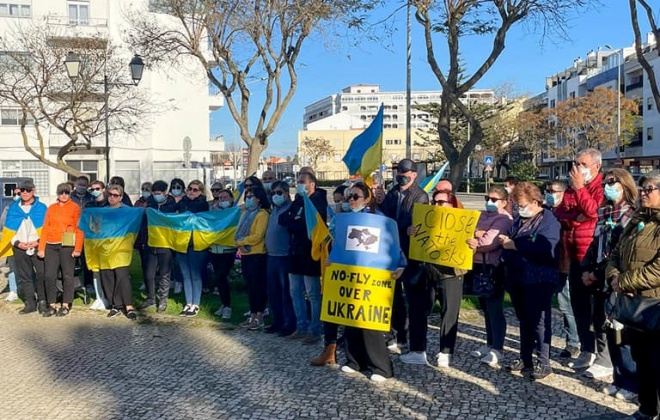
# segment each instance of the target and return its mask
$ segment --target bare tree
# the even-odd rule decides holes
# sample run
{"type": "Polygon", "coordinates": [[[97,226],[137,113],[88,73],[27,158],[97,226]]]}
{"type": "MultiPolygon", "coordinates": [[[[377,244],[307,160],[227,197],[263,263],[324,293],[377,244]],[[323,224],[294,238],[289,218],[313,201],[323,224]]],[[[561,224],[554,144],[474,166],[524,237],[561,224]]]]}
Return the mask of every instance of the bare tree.
{"type": "Polygon", "coordinates": [[[440,144],[451,165],[450,177],[455,189],[459,185],[468,158],[477,144],[481,143],[484,133],[481,124],[472,111],[460,100],[490,69],[504,50],[507,33],[516,24],[529,23],[528,27],[537,28],[543,36],[555,34],[566,37],[567,15],[574,10],[578,10],[595,1],[593,0],[410,0],[410,4],[414,7],[416,20],[423,28],[428,64],[442,87],[442,93],[438,123],[439,139],[440,144]],[[461,59],[461,42],[465,37],[474,36],[492,36],[492,45],[490,51],[482,62],[468,67],[477,69],[470,75],[465,74],[465,64],[461,59]],[[451,117],[453,106],[470,122],[471,132],[470,140],[461,146],[456,144],[451,133],[451,117]],[[436,50],[436,36],[445,37],[447,51],[440,59],[436,50]],[[449,60],[448,69],[442,70],[439,63],[449,60]]]}
{"type": "Polygon", "coordinates": [[[648,61],[642,47],[642,38],[639,23],[637,7],[637,2],[643,9],[655,39],[656,45],[660,40],[660,28],[656,23],[653,10],[646,0],[629,0],[632,26],[635,38],[635,44],[636,56],[646,75],[656,104],[656,109],[660,109],[660,92],[653,68],[648,61]]]}
{"type": "Polygon", "coordinates": [[[321,137],[316,137],[312,138],[306,136],[300,144],[299,153],[303,158],[305,160],[306,164],[316,169],[318,168],[318,163],[319,159],[330,158],[335,154],[335,150],[331,145],[330,141],[321,137]]]}
{"type": "Polygon", "coordinates": [[[146,112],[145,100],[138,90],[119,86],[122,74],[127,74],[126,61],[118,59],[117,48],[100,34],[81,37],[70,37],[56,26],[44,24],[29,24],[16,27],[0,39],[0,102],[19,109],[19,125],[25,150],[46,165],[59,169],[73,176],[83,174],[67,165],[65,156],[78,148],[90,148],[93,141],[105,137],[104,89],[100,82],[107,78],[112,91],[109,97],[108,122],[109,130],[127,134],[135,133],[138,129],[135,116],[139,115],[143,120],[146,112]],[[70,50],[82,57],[79,77],[73,83],[68,77],[64,65],[65,57],[70,50]],[[53,158],[49,152],[49,138],[65,137],[65,144],[61,145],[53,158]],[[45,130],[51,132],[46,139],[45,130]]]}
{"type": "Polygon", "coordinates": [[[146,10],[135,10],[127,16],[132,26],[126,37],[127,42],[147,57],[149,62],[169,66],[183,56],[195,56],[213,86],[225,97],[227,107],[239,128],[241,138],[249,150],[248,174],[257,169],[261,153],[268,145],[268,140],[280,121],[298,86],[297,65],[304,43],[312,34],[321,32],[336,25],[358,26],[362,20],[357,14],[369,9],[377,0],[187,0],[151,0],[150,10],[169,15],[171,19],[158,19],[146,10]],[[251,88],[263,90],[263,101],[256,103],[252,97],[251,88]],[[255,123],[249,119],[256,108],[259,112],[255,123]],[[255,79],[264,82],[249,87],[255,79]]]}

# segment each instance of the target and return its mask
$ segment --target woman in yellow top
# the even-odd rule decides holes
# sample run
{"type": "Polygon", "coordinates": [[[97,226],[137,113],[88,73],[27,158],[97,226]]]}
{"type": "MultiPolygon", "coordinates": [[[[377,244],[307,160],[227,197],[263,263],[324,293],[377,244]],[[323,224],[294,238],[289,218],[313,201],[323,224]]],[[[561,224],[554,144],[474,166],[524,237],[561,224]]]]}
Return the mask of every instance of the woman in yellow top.
{"type": "Polygon", "coordinates": [[[266,270],[267,258],[265,240],[269,216],[270,203],[264,188],[254,185],[245,195],[245,210],[240,220],[235,236],[235,244],[241,255],[241,265],[244,278],[247,286],[250,311],[250,318],[240,325],[250,330],[259,330],[264,328],[263,313],[266,308],[267,300],[267,291],[266,270]]]}

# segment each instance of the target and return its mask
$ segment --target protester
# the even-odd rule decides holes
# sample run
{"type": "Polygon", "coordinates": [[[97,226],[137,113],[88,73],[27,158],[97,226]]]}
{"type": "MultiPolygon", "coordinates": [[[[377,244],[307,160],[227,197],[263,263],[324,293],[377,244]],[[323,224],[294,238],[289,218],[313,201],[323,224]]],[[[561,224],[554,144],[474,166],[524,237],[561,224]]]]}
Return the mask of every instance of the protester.
{"type": "Polygon", "coordinates": [[[170,182],[169,194],[172,196],[177,203],[186,195],[184,193],[185,189],[185,184],[183,180],[179,178],[173,178],[170,182]]]}
{"type": "Polygon", "coordinates": [[[542,207],[543,197],[537,186],[527,182],[522,182],[517,185],[513,192],[514,201],[518,206],[519,211],[508,234],[499,236],[504,252],[503,256],[506,272],[506,286],[520,324],[520,358],[512,363],[507,369],[514,372],[531,373],[532,379],[541,380],[553,373],[549,360],[552,333],[551,326],[551,307],[552,295],[558,282],[558,277],[556,248],[560,238],[560,224],[552,213],[542,207]],[[533,355],[536,351],[537,361],[533,364],[533,355]]]}
{"type": "MultiPolygon", "coordinates": [[[[231,294],[228,276],[235,262],[237,249],[232,246],[212,245],[209,251],[210,260],[213,268],[214,277],[210,283],[213,288],[213,294],[219,294],[221,305],[214,315],[220,316],[225,320],[230,320],[232,315],[231,302],[231,294]]],[[[211,211],[230,209],[234,204],[234,199],[231,191],[224,189],[223,185],[219,182],[215,182],[210,189],[214,199],[208,203],[211,211]]]]}
{"type": "Polygon", "coordinates": [[[270,170],[267,170],[262,173],[262,178],[261,180],[266,193],[270,194],[272,189],[272,184],[276,181],[276,177],[274,171],[270,170]]]}
{"type": "Polygon", "coordinates": [[[260,187],[265,189],[265,188],[261,180],[257,177],[253,175],[247,178],[246,178],[243,184],[245,193],[253,187],[260,187]]]}
{"type": "Polygon", "coordinates": [[[563,181],[555,181],[547,183],[545,194],[545,204],[548,209],[552,211],[559,221],[561,225],[561,238],[557,252],[559,256],[559,281],[557,291],[558,308],[562,314],[564,327],[564,335],[566,339],[566,347],[560,352],[559,357],[573,359],[579,356],[580,350],[580,341],[574,316],[570,298],[569,272],[570,270],[570,251],[571,247],[570,238],[572,234],[572,221],[574,217],[568,206],[561,206],[567,186],[563,181]]]}
{"type": "MultiPolygon", "coordinates": [[[[128,319],[133,321],[137,320],[137,315],[132,304],[132,299],[129,266],[123,266],[112,269],[100,269],[100,276],[104,294],[111,306],[111,308],[107,315],[108,318],[113,318],[123,313],[128,319]]],[[[107,189],[108,208],[116,209],[128,206],[121,201],[124,194],[123,188],[119,185],[114,185],[110,184],[107,189]]],[[[107,258],[112,258],[112,255],[107,258]]]]}
{"type": "Polygon", "coordinates": [[[268,297],[272,322],[265,332],[276,333],[283,337],[290,335],[296,330],[296,319],[290,292],[289,269],[288,255],[290,243],[290,235],[286,227],[279,224],[279,217],[288,211],[292,203],[288,185],[282,181],[275,181],[271,188],[271,200],[273,205],[268,224],[265,240],[267,252],[267,281],[268,297]]]}
{"type": "MultiPolygon", "coordinates": [[[[142,271],[143,284],[140,288],[140,290],[146,290],[147,268],[147,261],[150,250],[147,243],[148,235],[148,222],[146,212],[145,212],[142,218],[142,222],[135,242],[133,247],[139,252],[142,271]]],[[[144,182],[141,186],[141,196],[134,202],[134,207],[144,208],[148,208],[148,201],[151,196],[152,182],[144,182]]],[[[152,295],[152,299],[147,299],[140,305],[139,309],[143,310],[155,305],[155,302],[152,295]]]]}
{"type": "MultiPolygon", "coordinates": [[[[396,180],[398,184],[388,192],[380,207],[384,215],[393,219],[398,223],[400,245],[407,259],[409,250],[410,238],[408,234],[408,229],[412,224],[412,211],[415,203],[428,204],[429,200],[427,193],[416,184],[417,172],[416,164],[411,159],[404,159],[398,162],[396,180]]],[[[402,276],[400,281],[396,281],[392,311],[392,329],[395,340],[389,346],[391,350],[406,348],[408,341],[406,327],[406,306],[403,291],[403,287],[405,286],[409,307],[423,305],[427,302],[423,290],[412,290],[424,286],[414,284],[410,281],[419,273],[420,265],[419,261],[408,260],[408,264],[402,276]],[[420,296],[424,301],[414,301],[408,296],[420,296]]]]}
{"type": "MultiPolygon", "coordinates": [[[[9,268],[7,276],[9,292],[5,298],[5,302],[11,303],[18,299],[18,288],[16,278],[15,268],[12,255],[6,257],[6,263],[9,268]]],[[[3,210],[2,214],[0,216],[0,226],[5,226],[6,217],[8,210],[11,206],[10,205],[6,205],[3,210]]],[[[13,190],[13,201],[15,202],[20,201],[20,190],[18,187],[13,190]]],[[[5,242],[2,242],[4,248],[0,250],[0,255],[4,250],[5,242]]],[[[8,249],[11,244],[7,244],[7,249],[8,249]]],[[[10,238],[6,238],[7,242],[9,242],[10,238]]]]}
{"type": "Polygon", "coordinates": [[[612,249],[618,240],[622,231],[628,223],[634,210],[634,205],[637,199],[637,189],[633,178],[626,170],[616,168],[604,173],[604,190],[605,200],[598,210],[599,216],[594,235],[594,239],[581,263],[583,271],[582,278],[583,284],[591,292],[593,305],[592,327],[598,341],[606,340],[611,360],[602,360],[587,370],[590,377],[602,378],[613,374],[613,387],[605,387],[604,392],[623,400],[631,400],[637,392],[637,385],[635,365],[630,352],[630,346],[625,343],[617,344],[614,330],[606,327],[605,310],[604,306],[610,288],[606,287],[605,268],[612,249]]]}
{"type": "MultiPolygon", "coordinates": [[[[611,254],[605,270],[605,277],[615,292],[622,294],[639,295],[656,298],[660,297],[660,255],[658,251],[660,247],[660,176],[657,172],[647,175],[639,191],[641,207],[634,214],[622,233],[611,254]]],[[[637,372],[639,383],[639,390],[638,394],[639,410],[632,416],[637,419],[657,419],[660,408],[660,334],[656,332],[630,330],[630,336],[632,356],[637,365],[637,372]]]]}
{"type": "MultiPolygon", "coordinates": [[[[344,330],[346,363],[341,369],[344,373],[353,373],[365,370],[371,370],[370,380],[376,382],[382,382],[394,375],[391,361],[389,357],[385,336],[382,332],[366,329],[346,326],[344,330]]],[[[351,212],[373,214],[380,211],[374,210],[375,204],[370,188],[363,183],[357,183],[350,188],[348,195],[351,212]]],[[[401,252],[401,257],[396,270],[393,274],[393,279],[398,279],[404,271],[406,260],[401,252]]]]}
{"type": "Polygon", "coordinates": [[[105,194],[105,184],[101,181],[96,180],[90,184],[90,193],[93,197],[93,201],[86,203],[85,208],[102,207],[108,207],[107,198],[105,194]]]}
{"type": "Polygon", "coordinates": [[[41,315],[48,317],[55,315],[61,317],[69,314],[74,295],[74,266],[76,257],[80,257],[83,244],[83,233],[78,227],[81,211],[80,207],[71,201],[70,196],[72,190],[69,184],[65,183],[57,185],[57,201],[48,207],[39,243],[37,257],[45,259],[45,273],[44,278],[46,299],[48,306],[41,315]],[[62,302],[60,309],[56,310],[57,289],[56,284],[58,273],[61,269],[63,287],[62,302]]]}
{"type": "Polygon", "coordinates": [[[122,203],[127,206],[131,207],[133,205],[132,201],[126,192],[126,186],[123,177],[119,176],[112,176],[109,181],[109,185],[119,185],[123,189],[124,193],[122,197],[122,203]]]}
{"type": "Polygon", "coordinates": [[[486,211],[482,213],[477,224],[474,239],[468,240],[468,244],[475,252],[473,260],[473,273],[492,273],[494,284],[492,295],[485,297],[479,297],[479,304],[484,314],[486,329],[486,345],[475,351],[471,354],[490,366],[496,366],[501,362],[507,326],[503,309],[504,291],[504,271],[500,263],[500,259],[503,249],[498,235],[509,233],[512,223],[512,217],[506,210],[508,202],[508,194],[502,186],[492,186],[485,196],[485,202],[486,211]]]}
{"type": "MultiPolygon", "coordinates": [[[[202,291],[202,272],[206,258],[207,251],[198,251],[194,250],[194,241],[192,235],[186,253],[177,253],[177,260],[181,269],[183,281],[186,304],[178,316],[185,317],[194,317],[198,315],[202,291]]],[[[202,182],[198,180],[194,180],[189,183],[186,194],[177,204],[177,209],[178,213],[197,213],[210,210],[205,194],[205,188],[202,182]]]]}
{"type": "Polygon", "coordinates": [[[434,191],[439,192],[445,193],[450,195],[452,202],[452,206],[455,208],[464,208],[463,204],[461,203],[453,193],[453,187],[451,183],[448,179],[440,179],[434,188],[434,191]]]}
{"type": "MultiPolygon", "coordinates": [[[[106,310],[109,304],[103,292],[103,289],[101,285],[100,273],[97,271],[94,272],[90,271],[85,277],[91,278],[94,295],[97,298],[89,308],[93,310],[106,310]]],[[[109,206],[105,192],[105,184],[101,181],[97,180],[90,183],[89,191],[93,198],[93,201],[85,203],[85,208],[100,208],[109,206]]],[[[84,247],[83,249],[83,255],[81,255],[80,260],[83,264],[84,269],[87,269],[86,259],[84,255],[84,247]]]]}
{"type": "MultiPolygon", "coordinates": [[[[173,281],[171,284],[175,294],[181,293],[183,286],[183,277],[181,268],[178,257],[179,253],[173,253],[172,268],[171,272],[173,281]]],[[[179,203],[185,196],[184,192],[186,188],[184,181],[179,178],[173,178],[170,182],[169,194],[174,199],[175,203],[179,203]]]]}
{"type": "MultiPolygon", "coordinates": [[[[439,328],[440,342],[440,350],[435,358],[437,366],[441,368],[448,368],[455,349],[458,327],[458,321],[463,291],[463,286],[465,270],[441,266],[436,264],[425,263],[420,266],[420,271],[416,278],[410,279],[406,286],[406,292],[409,304],[408,313],[409,321],[410,351],[406,354],[401,355],[400,359],[403,363],[416,364],[427,364],[426,348],[427,344],[428,316],[431,312],[437,298],[440,303],[440,314],[441,318],[439,328]]],[[[454,201],[451,194],[434,191],[432,205],[443,207],[452,208],[454,201]]],[[[418,233],[418,226],[411,225],[407,230],[410,238],[418,233]]]]}
{"type": "Polygon", "coordinates": [[[148,208],[148,200],[152,194],[152,182],[144,182],[141,186],[141,196],[135,201],[134,205],[135,207],[148,208]]]}
{"type": "Polygon", "coordinates": [[[508,203],[507,204],[506,211],[514,217],[517,217],[518,208],[513,198],[512,192],[519,182],[518,178],[514,176],[508,176],[504,179],[503,183],[506,190],[509,195],[508,203]]]}
{"type": "Polygon", "coordinates": [[[71,195],[71,201],[77,204],[81,209],[85,208],[87,203],[91,202],[95,199],[88,190],[89,180],[86,176],[82,175],[76,178],[75,185],[71,195]]]}
{"type": "Polygon", "coordinates": [[[270,203],[264,188],[254,185],[250,190],[246,190],[245,197],[245,210],[239,222],[235,235],[235,244],[241,254],[241,266],[245,282],[247,286],[250,311],[250,317],[240,325],[250,330],[259,330],[264,328],[263,317],[267,302],[267,286],[266,275],[268,268],[265,242],[265,238],[268,225],[270,203]]]}
{"type": "Polygon", "coordinates": [[[289,270],[290,292],[296,317],[296,331],[285,338],[292,340],[301,339],[304,344],[314,344],[320,341],[322,330],[320,318],[321,304],[321,285],[320,281],[321,271],[320,262],[311,258],[312,243],[309,238],[305,218],[305,212],[303,195],[308,196],[324,223],[327,217],[327,193],[323,190],[316,187],[317,181],[316,176],[309,172],[300,171],[297,182],[297,195],[289,210],[279,216],[279,223],[288,229],[291,236],[289,255],[289,270]],[[309,301],[311,310],[309,316],[305,297],[305,293],[309,301]]]}

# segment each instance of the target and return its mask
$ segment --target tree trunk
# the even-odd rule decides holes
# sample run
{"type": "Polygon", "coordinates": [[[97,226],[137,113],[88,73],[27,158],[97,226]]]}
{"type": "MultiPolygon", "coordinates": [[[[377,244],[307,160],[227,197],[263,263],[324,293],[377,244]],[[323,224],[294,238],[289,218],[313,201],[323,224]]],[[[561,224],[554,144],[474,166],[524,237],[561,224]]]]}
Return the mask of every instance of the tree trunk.
{"type": "Polygon", "coordinates": [[[257,172],[259,165],[261,155],[266,146],[261,144],[258,138],[251,138],[248,144],[248,164],[246,173],[246,177],[251,175],[257,172]]]}

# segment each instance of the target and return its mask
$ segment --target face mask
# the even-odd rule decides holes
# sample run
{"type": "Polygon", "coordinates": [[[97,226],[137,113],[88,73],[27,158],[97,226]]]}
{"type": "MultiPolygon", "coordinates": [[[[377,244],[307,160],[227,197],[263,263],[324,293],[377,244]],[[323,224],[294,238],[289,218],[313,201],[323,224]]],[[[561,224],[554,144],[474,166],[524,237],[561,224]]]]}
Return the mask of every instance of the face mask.
{"type": "Polygon", "coordinates": [[[172,195],[177,197],[181,195],[183,191],[181,188],[172,188],[170,192],[171,192],[172,195]]]}
{"type": "Polygon", "coordinates": [[[606,185],[604,188],[604,193],[605,197],[607,200],[615,202],[621,195],[621,191],[620,191],[613,185],[606,185]]]}
{"type": "Polygon", "coordinates": [[[254,209],[256,206],[253,199],[251,198],[246,198],[245,200],[245,204],[248,209],[254,209]]]}
{"type": "Polygon", "coordinates": [[[512,188],[507,186],[506,188],[505,186],[505,190],[506,190],[508,194],[512,194],[511,193],[513,189],[512,188]]]}
{"type": "Polygon", "coordinates": [[[154,193],[153,198],[156,202],[157,203],[161,203],[165,201],[166,197],[164,194],[160,194],[156,195],[154,193]]]}
{"type": "Polygon", "coordinates": [[[272,198],[273,204],[274,204],[279,207],[280,206],[284,203],[285,199],[283,195],[274,195],[272,198]]]}
{"type": "Polygon", "coordinates": [[[80,195],[84,195],[86,193],[87,189],[87,187],[83,186],[76,186],[75,188],[75,192],[80,195]]]}
{"type": "Polygon", "coordinates": [[[93,197],[97,198],[102,194],[101,190],[92,190],[90,193],[93,197]]]}
{"type": "Polygon", "coordinates": [[[400,185],[404,186],[410,183],[411,179],[410,177],[402,175],[397,175],[396,178],[397,183],[400,185]]]}
{"type": "Polygon", "coordinates": [[[297,193],[301,195],[307,195],[307,188],[305,184],[297,184],[297,193]]]}
{"type": "Polygon", "coordinates": [[[270,192],[272,184],[273,183],[264,183],[263,185],[266,192],[270,192]]]}
{"type": "Polygon", "coordinates": [[[489,212],[496,212],[499,210],[497,204],[498,203],[492,203],[491,201],[487,201],[485,207],[486,205],[486,211],[489,212]]]}
{"type": "Polygon", "coordinates": [[[365,206],[361,205],[363,206],[360,206],[356,208],[352,208],[351,211],[355,213],[358,213],[363,211],[365,207],[365,206]]]}
{"type": "Polygon", "coordinates": [[[518,213],[521,218],[528,218],[532,217],[533,213],[530,209],[526,207],[527,208],[520,208],[518,213]]]}
{"type": "Polygon", "coordinates": [[[231,203],[228,201],[220,201],[219,204],[220,208],[225,209],[229,208],[231,203]]]}
{"type": "Polygon", "coordinates": [[[13,198],[14,201],[16,202],[20,200],[21,199],[20,195],[15,195],[13,198]]]}
{"type": "Polygon", "coordinates": [[[585,182],[589,182],[592,178],[590,169],[586,168],[581,168],[580,171],[582,173],[585,182]]]}
{"type": "Polygon", "coordinates": [[[349,203],[345,202],[342,202],[341,204],[341,208],[342,212],[346,212],[350,211],[350,207],[349,203]]]}
{"type": "Polygon", "coordinates": [[[141,194],[142,198],[146,200],[147,199],[151,196],[151,192],[145,191],[144,190],[141,194]]]}
{"type": "Polygon", "coordinates": [[[551,207],[555,207],[557,205],[557,201],[558,201],[555,195],[555,194],[546,193],[545,196],[545,201],[547,205],[551,207]]]}

